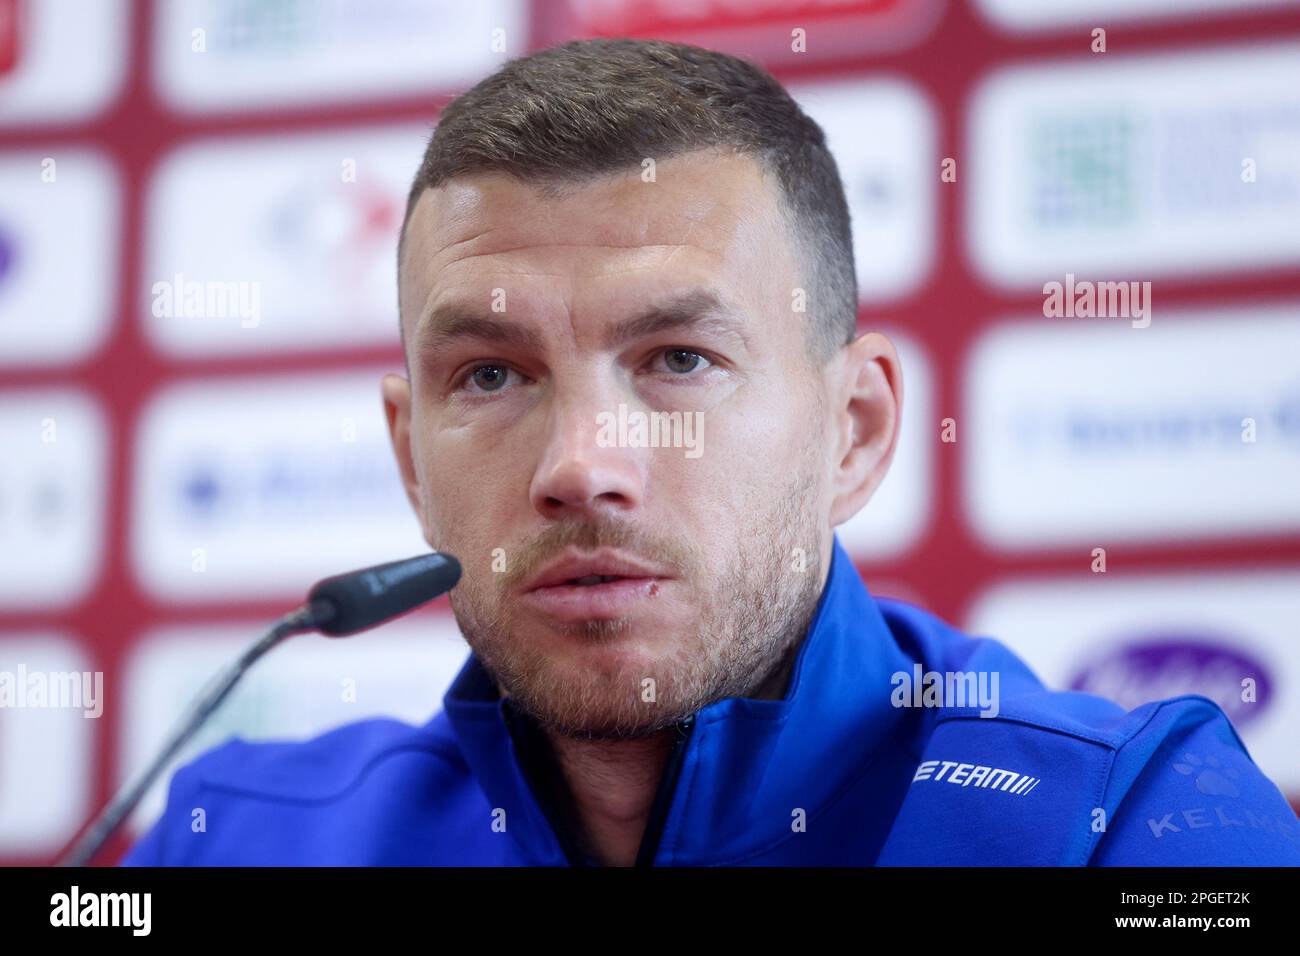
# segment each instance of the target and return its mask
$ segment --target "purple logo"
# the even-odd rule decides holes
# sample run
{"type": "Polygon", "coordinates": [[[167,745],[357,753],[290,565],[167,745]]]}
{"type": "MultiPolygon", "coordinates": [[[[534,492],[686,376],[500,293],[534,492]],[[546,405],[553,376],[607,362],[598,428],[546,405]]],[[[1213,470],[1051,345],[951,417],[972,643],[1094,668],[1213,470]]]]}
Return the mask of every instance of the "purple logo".
{"type": "Polygon", "coordinates": [[[16,246],[11,235],[8,230],[0,226],[0,288],[4,285],[12,272],[16,257],[16,246]]]}
{"type": "Polygon", "coordinates": [[[1262,663],[1246,655],[1239,644],[1221,635],[1188,633],[1179,635],[1155,635],[1127,640],[1114,650],[1092,661],[1081,670],[1070,684],[1070,689],[1092,693],[1109,699],[1130,710],[1149,702],[1189,694],[1203,695],[1217,702],[1238,729],[1257,719],[1268,706],[1272,681],[1262,663]],[[1253,702],[1243,701],[1244,681],[1249,679],[1254,683],[1253,702]]]}

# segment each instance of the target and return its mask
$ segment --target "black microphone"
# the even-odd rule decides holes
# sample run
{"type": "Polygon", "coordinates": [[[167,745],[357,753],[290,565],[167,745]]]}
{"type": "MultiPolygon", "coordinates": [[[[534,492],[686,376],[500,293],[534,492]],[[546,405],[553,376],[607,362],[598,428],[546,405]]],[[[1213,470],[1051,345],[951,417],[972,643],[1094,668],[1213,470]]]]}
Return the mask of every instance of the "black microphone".
{"type": "Polygon", "coordinates": [[[91,823],[68,853],[58,863],[62,866],[83,866],[89,863],[128,816],[173,757],[212,714],[251,665],[273,647],[292,634],[316,631],[332,636],[346,636],[368,629],[406,612],[452,589],[460,579],[461,565],[453,556],[436,552],[331,577],[314,584],[304,605],[280,619],[265,635],[243,653],[233,665],[216,677],[193,705],[189,713],[146,771],[132,784],[124,788],[91,823]]]}
{"type": "Polygon", "coordinates": [[[459,562],[452,556],[435,552],[426,555],[326,578],[312,587],[308,595],[309,607],[313,608],[313,626],[328,636],[347,636],[369,628],[411,610],[433,597],[449,591],[459,580],[461,569],[459,562]]]}

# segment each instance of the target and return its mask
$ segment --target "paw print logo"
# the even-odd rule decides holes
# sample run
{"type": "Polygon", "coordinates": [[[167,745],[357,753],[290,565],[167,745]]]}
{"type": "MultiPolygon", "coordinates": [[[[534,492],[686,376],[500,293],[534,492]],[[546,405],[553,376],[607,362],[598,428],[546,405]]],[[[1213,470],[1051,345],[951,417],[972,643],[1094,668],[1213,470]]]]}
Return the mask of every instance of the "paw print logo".
{"type": "Polygon", "coordinates": [[[1184,762],[1173,764],[1174,769],[1183,775],[1195,775],[1195,785],[1201,793],[1212,796],[1226,796],[1235,797],[1239,796],[1239,791],[1232,781],[1239,776],[1238,770],[1228,768],[1223,768],[1218,760],[1212,755],[1202,758],[1196,753],[1184,753],[1184,762]]]}

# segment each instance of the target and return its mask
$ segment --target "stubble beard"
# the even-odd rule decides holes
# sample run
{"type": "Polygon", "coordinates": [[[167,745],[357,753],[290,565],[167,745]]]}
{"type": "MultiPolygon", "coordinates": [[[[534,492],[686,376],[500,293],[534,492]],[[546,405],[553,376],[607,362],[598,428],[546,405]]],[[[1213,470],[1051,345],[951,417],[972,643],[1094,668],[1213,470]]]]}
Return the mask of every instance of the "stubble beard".
{"type": "MultiPolygon", "coordinates": [[[[805,454],[789,485],[769,499],[772,506],[740,527],[724,571],[710,577],[708,562],[699,549],[676,541],[655,543],[637,530],[601,525],[554,526],[525,551],[531,557],[514,573],[492,575],[485,588],[469,574],[451,595],[452,608],[463,635],[483,665],[514,703],[549,731],[574,739],[613,739],[651,736],[721,698],[747,696],[761,685],[805,636],[818,601],[823,532],[816,518],[814,457],[805,454]],[[639,635],[640,647],[667,647],[668,651],[647,659],[639,655],[607,668],[551,660],[518,626],[510,588],[567,544],[620,547],[674,565],[681,576],[671,584],[691,587],[698,614],[690,635],[639,635]]],[[[598,659],[601,645],[629,639],[630,620],[622,618],[547,627],[568,632],[566,639],[593,647],[593,659],[598,659]]]]}

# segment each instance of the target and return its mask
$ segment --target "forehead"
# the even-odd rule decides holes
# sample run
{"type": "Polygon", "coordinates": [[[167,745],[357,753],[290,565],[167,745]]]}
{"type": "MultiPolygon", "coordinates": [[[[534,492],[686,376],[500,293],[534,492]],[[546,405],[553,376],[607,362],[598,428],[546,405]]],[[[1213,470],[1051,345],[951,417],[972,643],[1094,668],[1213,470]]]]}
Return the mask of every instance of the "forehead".
{"type": "Polygon", "coordinates": [[[408,222],[399,277],[402,320],[408,338],[423,317],[451,299],[486,304],[494,286],[547,287],[547,293],[567,298],[593,297],[606,303],[615,298],[636,298],[656,285],[709,286],[734,299],[782,293],[780,287],[793,285],[789,242],[775,180],[751,157],[712,151],[681,155],[655,163],[653,182],[638,167],[548,189],[495,172],[458,178],[421,194],[408,222]]]}

